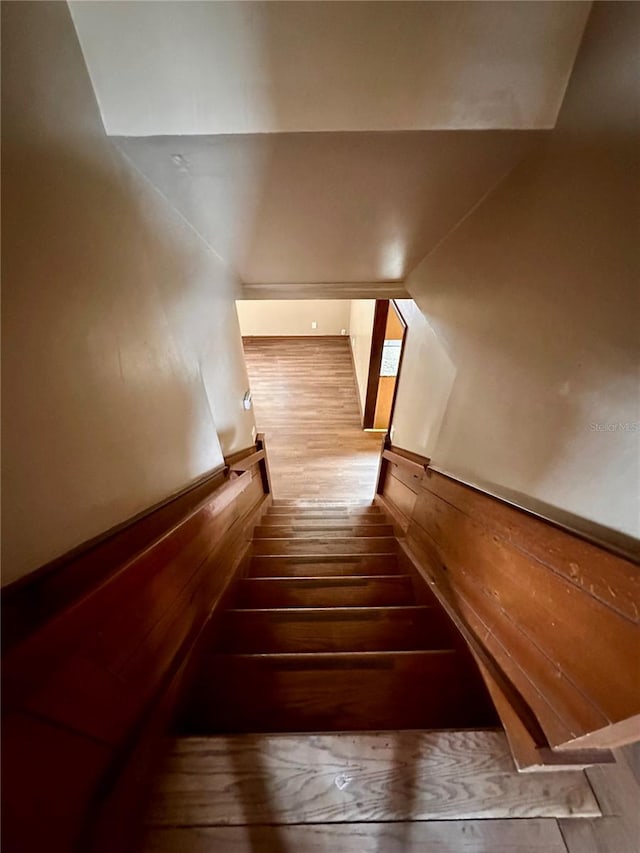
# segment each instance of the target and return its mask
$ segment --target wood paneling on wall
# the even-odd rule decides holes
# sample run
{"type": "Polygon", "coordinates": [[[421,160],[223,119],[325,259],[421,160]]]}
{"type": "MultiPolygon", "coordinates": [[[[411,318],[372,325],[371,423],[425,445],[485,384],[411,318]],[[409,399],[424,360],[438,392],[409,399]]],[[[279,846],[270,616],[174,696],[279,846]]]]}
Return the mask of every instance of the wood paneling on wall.
{"type": "MultiPolygon", "coordinates": [[[[410,466],[388,448],[382,463],[378,498],[391,512],[404,536],[404,546],[426,573],[510,687],[524,700],[539,724],[547,743],[531,743],[531,763],[553,763],[548,747],[557,755],[563,750],[604,749],[640,738],[640,689],[638,677],[640,670],[640,570],[631,562],[546,521],[429,468],[426,464],[410,466]]],[[[519,739],[521,762],[525,764],[517,717],[508,725],[506,716],[513,716],[513,709],[490,673],[482,669],[513,743],[519,739]]]]}
{"type": "MultiPolygon", "coordinates": [[[[12,646],[3,658],[3,833],[7,851],[107,851],[110,836],[123,850],[122,827],[115,836],[114,820],[133,809],[117,792],[125,782],[133,805],[145,788],[140,783],[146,761],[154,751],[148,738],[161,733],[179,695],[187,661],[210,614],[225,595],[241,567],[256,519],[267,504],[264,453],[252,447],[224,480],[224,484],[192,507],[187,497],[184,517],[157,531],[155,540],[127,558],[109,539],[93,550],[98,567],[113,561],[111,573],[98,572],[93,586],[81,583],[78,594],[12,646]]],[[[131,532],[129,546],[141,540],[131,532]]]]}

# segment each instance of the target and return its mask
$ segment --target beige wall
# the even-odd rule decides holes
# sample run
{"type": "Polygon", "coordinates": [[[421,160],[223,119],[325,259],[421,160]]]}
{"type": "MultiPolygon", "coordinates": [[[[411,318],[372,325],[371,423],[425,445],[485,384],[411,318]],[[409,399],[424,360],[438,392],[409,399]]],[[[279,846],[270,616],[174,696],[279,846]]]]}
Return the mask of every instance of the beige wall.
{"type": "Polygon", "coordinates": [[[267,336],[298,336],[341,335],[343,330],[349,332],[350,312],[350,300],[238,300],[236,306],[242,335],[267,336]],[[316,329],[311,328],[313,320],[318,324],[316,329]]]}
{"type": "MultiPolygon", "coordinates": [[[[640,38],[640,5],[629,3],[595,5],[556,129],[544,149],[525,160],[409,277],[406,284],[457,371],[440,434],[432,454],[434,463],[448,471],[509,488],[629,534],[639,536],[639,351],[638,186],[637,51],[640,38]]],[[[405,441],[419,451],[428,445],[411,429],[405,441]]],[[[433,385],[426,362],[424,395],[427,405],[433,385]]]]}
{"type": "Polygon", "coordinates": [[[360,404],[361,413],[363,413],[365,405],[373,329],[376,300],[352,300],[350,310],[350,340],[356,375],[356,381],[360,404]]]}
{"type": "Polygon", "coordinates": [[[2,3],[2,189],[3,217],[2,292],[3,422],[3,580],[4,584],[152,505],[221,463],[223,453],[250,444],[253,414],[243,412],[241,398],[248,386],[234,304],[236,283],[203,241],[131,167],[106,137],[69,13],[65,3],[2,3]]]}
{"type": "Polygon", "coordinates": [[[446,351],[423,314],[413,300],[396,300],[407,326],[402,363],[391,431],[392,444],[429,457],[434,453],[442,422],[455,377],[456,370],[446,351]]]}

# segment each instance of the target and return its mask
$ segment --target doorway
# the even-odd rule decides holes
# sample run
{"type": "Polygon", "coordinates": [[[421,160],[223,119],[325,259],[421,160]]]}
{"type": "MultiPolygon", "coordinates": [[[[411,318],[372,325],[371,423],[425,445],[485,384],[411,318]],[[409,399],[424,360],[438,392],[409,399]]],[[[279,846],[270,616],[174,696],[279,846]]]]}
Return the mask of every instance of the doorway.
{"type": "Polygon", "coordinates": [[[363,428],[387,431],[391,424],[397,391],[398,379],[401,366],[407,327],[400,311],[394,300],[376,300],[371,347],[366,397],[363,416],[363,428]]]}

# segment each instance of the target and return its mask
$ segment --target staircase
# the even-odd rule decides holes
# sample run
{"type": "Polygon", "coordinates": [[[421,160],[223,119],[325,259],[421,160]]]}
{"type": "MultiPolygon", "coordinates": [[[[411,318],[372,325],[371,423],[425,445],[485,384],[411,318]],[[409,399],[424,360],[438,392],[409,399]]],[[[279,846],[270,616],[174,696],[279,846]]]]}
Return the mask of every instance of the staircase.
{"type": "Polygon", "coordinates": [[[393,529],[379,508],[369,505],[310,503],[278,501],[255,529],[248,574],[241,582],[235,605],[225,613],[221,629],[207,650],[183,727],[190,735],[229,732],[304,732],[496,726],[497,717],[454,631],[435,599],[417,601],[411,577],[401,572],[393,529]]]}
{"type": "Polygon", "coordinates": [[[388,520],[376,505],[275,500],[255,530],[247,565],[234,600],[209,637],[185,711],[151,795],[142,853],[334,853],[402,853],[424,850],[514,851],[525,838],[527,852],[564,853],[555,817],[596,817],[601,811],[582,772],[518,775],[503,733],[470,654],[432,594],[409,574],[388,520]]]}

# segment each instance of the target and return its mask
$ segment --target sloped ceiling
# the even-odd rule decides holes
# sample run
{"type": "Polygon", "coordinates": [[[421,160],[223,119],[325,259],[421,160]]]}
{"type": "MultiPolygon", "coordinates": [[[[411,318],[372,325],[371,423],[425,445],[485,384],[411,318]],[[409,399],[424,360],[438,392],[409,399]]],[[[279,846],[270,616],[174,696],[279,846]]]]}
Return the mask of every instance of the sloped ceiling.
{"type": "Polygon", "coordinates": [[[492,186],[529,151],[540,134],[492,131],[481,133],[434,132],[287,134],[136,139],[118,139],[118,144],[135,165],[154,183],[225,261],[231,263],[245,283],[286,282],[356,282],[401,280],[492,186]]]}
{"type": "Polygon", "coordinates": [[[399,281],[518,163],[555,122],[591,4],[578,2],[261,2],[81,2],[69,4],[108,132],[126,154],[246,283],[365,282],[399,281]]]}

